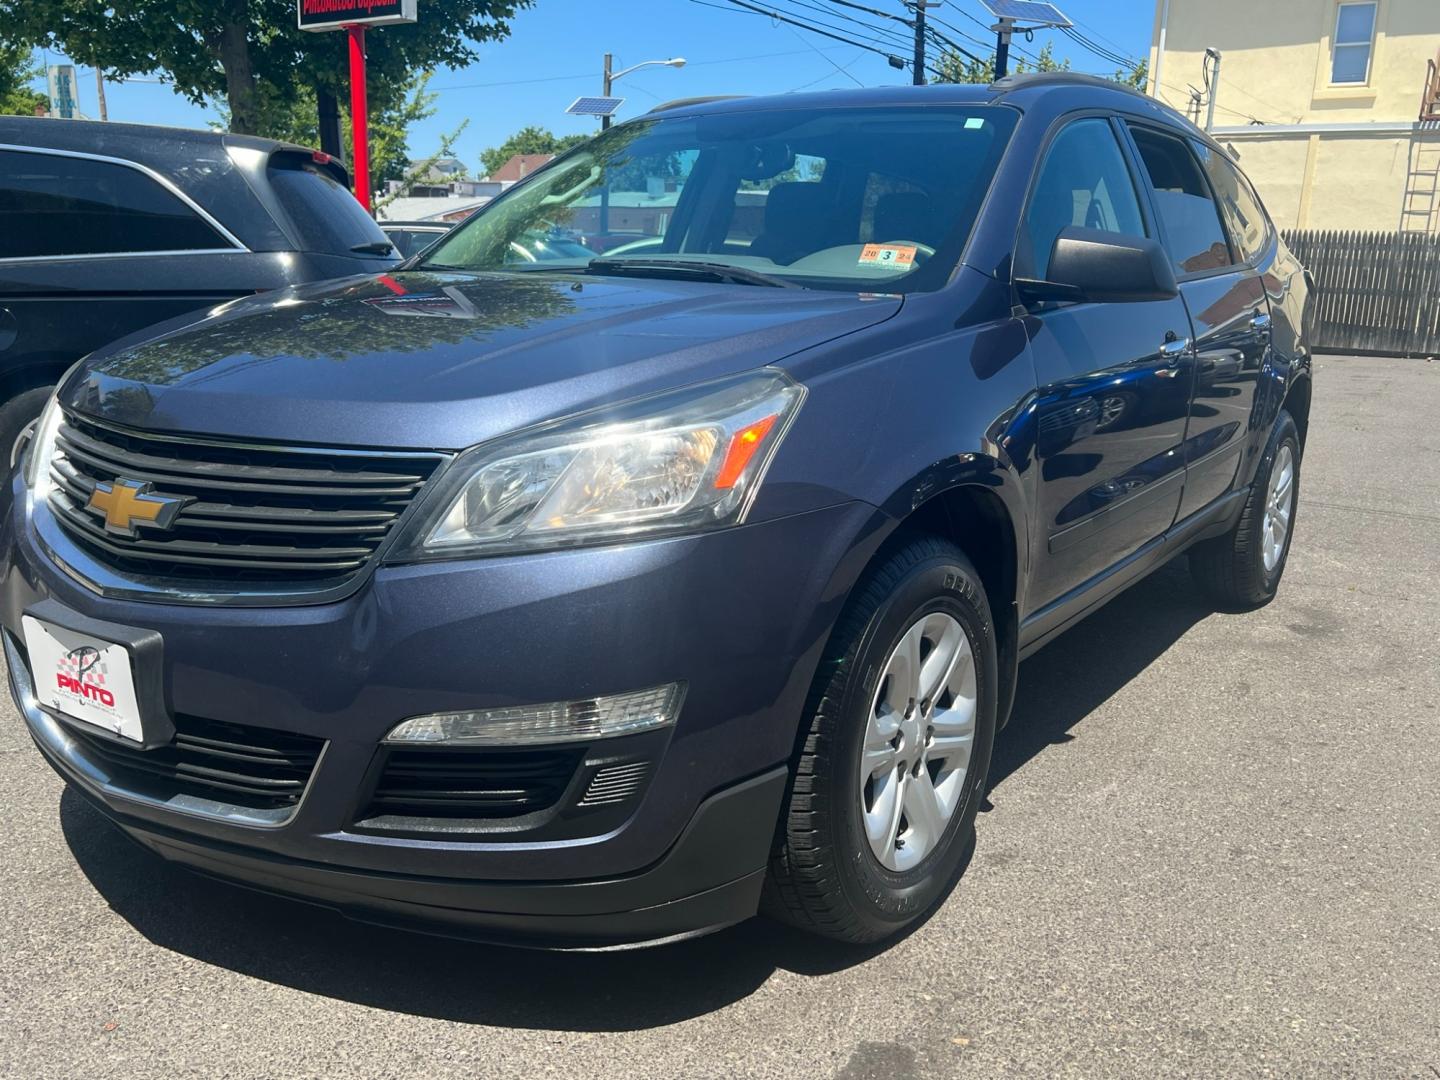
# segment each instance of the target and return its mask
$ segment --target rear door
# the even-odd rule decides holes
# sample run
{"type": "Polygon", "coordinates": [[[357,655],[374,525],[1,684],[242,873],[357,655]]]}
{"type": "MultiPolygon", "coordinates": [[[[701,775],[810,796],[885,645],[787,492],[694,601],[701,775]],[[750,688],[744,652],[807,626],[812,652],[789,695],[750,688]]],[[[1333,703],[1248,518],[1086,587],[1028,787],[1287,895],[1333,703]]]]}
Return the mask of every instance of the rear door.
{"type": "Polygon", "coordinates": [[[36,150],[0,149],[0,328],[0,372],[6,397],[22,387],[52,381],[67,364],[118,337],[246,291],[225,283],[245,276],[243,263],[252,257],[231,235],[145,171],[108,159],[36,150]]]}
{"type": "MultiPolygon", "coordinates": [[[[1117,563],[1163,533],[1174,521],[1183,487],[1183,442],[1192,373],[1188,318],[1182,300],[1129,303],[1045,303],[1031,307],[1027,318],[1039,389],[1036,406],[1041,480],[1037,497],[1045,550],[1037,553],[1031,599],[1040,608],[1117,563]]],[[[1055,238],[1064,227],[1076,225],[1133,236],[1156,235],[1139,191],[1139,183],[1113,120],[1092,115],[1068,121],[1053,137],[1032,188],[1017,244],[1015,276],[1043,279],[1055,238]]]]}
{"type": "Polygon", "coordinates": [[[1270,239],[1265,218],[1230,163],[1208,146],[1150,126],[1131,124],[1130,129],[1147,177],[1163,239],[1172,257],[1193,330],[1196,352],[1189,419],[1184,442],[1187,473],[1180,514],[1183,518],[1204,508],[1234,487],[1249,439],[1258,381],[1270,346],[1270,311],[1258,264],[1270,239]]]}

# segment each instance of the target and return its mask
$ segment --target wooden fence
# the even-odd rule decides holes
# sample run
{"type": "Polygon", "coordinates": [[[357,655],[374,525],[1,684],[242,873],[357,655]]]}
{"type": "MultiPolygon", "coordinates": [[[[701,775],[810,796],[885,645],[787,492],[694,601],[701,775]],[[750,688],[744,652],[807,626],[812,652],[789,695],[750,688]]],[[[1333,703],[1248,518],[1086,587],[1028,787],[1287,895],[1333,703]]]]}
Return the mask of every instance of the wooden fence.
{"type": "Polygon", "coordinates": [[[1288,230],[1283,234],[1287,244],[1313,275],[1318,286],[1312,347],[1332,351],[1417,355],[1440,355],[1440,236],[1416,233],[1321,230],[1288,230]]]}

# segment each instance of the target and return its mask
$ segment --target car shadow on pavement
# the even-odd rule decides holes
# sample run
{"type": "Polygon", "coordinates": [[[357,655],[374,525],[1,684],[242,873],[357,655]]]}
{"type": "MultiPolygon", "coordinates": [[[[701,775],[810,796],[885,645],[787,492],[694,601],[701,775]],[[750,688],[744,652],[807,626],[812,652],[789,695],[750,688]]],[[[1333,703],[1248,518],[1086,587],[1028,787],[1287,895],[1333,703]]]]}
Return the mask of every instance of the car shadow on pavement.
{"type": "Polygon", "coordinates": [[[1194,625],[1216,612],[1190,577],[1185,557],[1178,558],[1138,583],[1021,664],[1011,721],[995,742],[987,788],[991,792],[1049,746],[1073,741],[1072,729],[1162,655],[1194,625]]]}
{"type": "MultiPolygon", "coordinates": [[[[62,832],[81,869],[109,906],[150,942],[188,957],[282,986],[381,1009],[466,1023],[570,1031],[623,1031],[662,1026],[709,1013],[750,995],[779,969],[807,976],[827,974],[865,962],[895,946],[859,948],[836,945],[759,918],[710,936],[650,950],[603,953],[540,952],[422,935],[353,921],[327,909],[248,890],[176,868],[123,834],[68,788],[59,805],[62,832]]],[[[1163,570],[1092,617],[1080,633],[1068,635],[1024,664],[1013,720],[996,744],[990,790],[1052,744],[1071,740],[1074,727],[1208,613],[1180,564],[1163,570]]],[[[941,900],[964,904],[963,894],[941,900]]]]}

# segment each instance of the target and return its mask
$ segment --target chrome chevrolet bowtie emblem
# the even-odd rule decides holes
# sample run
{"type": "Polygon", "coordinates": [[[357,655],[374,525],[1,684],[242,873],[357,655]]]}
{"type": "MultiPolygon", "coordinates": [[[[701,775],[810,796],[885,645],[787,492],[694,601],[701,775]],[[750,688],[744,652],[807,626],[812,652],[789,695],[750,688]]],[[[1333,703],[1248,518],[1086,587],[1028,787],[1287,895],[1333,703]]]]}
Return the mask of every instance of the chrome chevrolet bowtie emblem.
{"type": "Polygon", "coordinates": [[[184,505],[191,500],[188,496],[168,496],[153,494],[151,483],[139,483],[118,477],[114,482],[97,482],[86,505],[86,509],[103,517],[106,530],[117,535],[133,538],[137,536],[136,525],[164,531],[172,527],[176,516],[184,505]]]}

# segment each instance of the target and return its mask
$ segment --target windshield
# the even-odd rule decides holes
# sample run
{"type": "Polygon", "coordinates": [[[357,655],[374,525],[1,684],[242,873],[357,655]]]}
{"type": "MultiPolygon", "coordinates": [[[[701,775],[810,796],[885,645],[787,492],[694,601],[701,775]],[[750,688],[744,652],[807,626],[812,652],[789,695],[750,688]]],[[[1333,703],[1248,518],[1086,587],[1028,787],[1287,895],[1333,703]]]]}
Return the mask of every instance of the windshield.
{"type": "Polygon", "coordinates": [[[902,291],[938,288],[957,264],[1017,115],[1003,107],[930,105],[922,107],[795,109],[652,118],[626,124],[602,134],[499,198],[429,250],[422,266],[478,270],[623,272],[665,274],[705,273],[720,279],[832,289],[902,291]]]}

